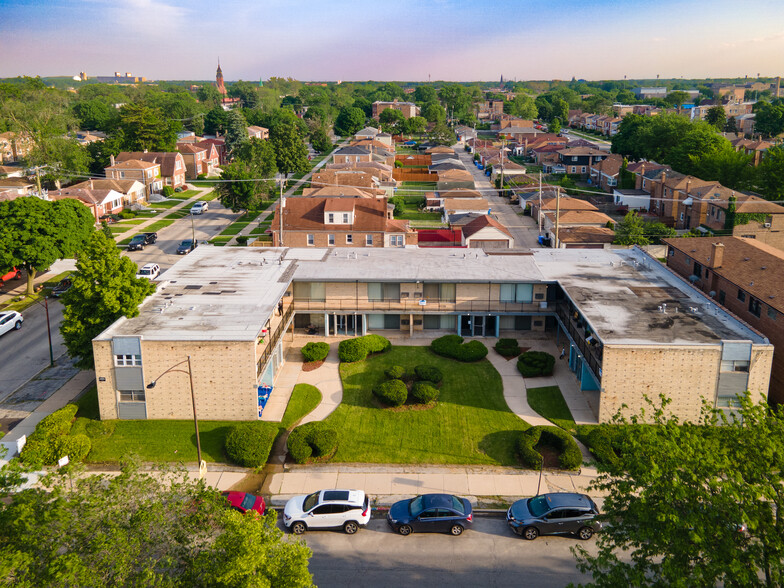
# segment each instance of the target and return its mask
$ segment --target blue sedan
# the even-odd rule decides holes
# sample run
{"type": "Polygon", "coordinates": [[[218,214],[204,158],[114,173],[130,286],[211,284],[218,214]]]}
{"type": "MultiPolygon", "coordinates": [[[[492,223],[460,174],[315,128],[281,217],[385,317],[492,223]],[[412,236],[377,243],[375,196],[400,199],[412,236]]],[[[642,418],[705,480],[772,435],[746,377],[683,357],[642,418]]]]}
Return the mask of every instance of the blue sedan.
{"type": "Polygon", "coordinates": [[[455,536],[461,535],[463,531],[473,520],[471,503],[466,499],[447,494],[426,494],[410,499],[397,502],[390,508],[387,518],[389,525],[396,531],[402,535],[408,535],[414,531],[421,532],[448,532],[455,536]]]}

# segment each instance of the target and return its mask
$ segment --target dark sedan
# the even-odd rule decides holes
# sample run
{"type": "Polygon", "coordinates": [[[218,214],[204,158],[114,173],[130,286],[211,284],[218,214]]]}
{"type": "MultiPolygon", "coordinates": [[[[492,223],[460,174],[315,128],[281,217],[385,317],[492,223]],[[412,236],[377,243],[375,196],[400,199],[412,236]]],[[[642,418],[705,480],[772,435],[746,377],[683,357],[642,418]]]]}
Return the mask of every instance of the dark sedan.
{"type": "Polygon", "coordinates": [[[232,508],[244,514],[251,510],[263,515],[266,509],[264,498],[249,493],[232,491],[222,493],[232,508]]]}
{"type": "Polygon", "coordinates": [[[603,524],[595,519],[599,514],[598,508],[591,498],[584,494],[572,493],[549,493],[517,501],[507,511],[507,523],[514,532],[529,540],[533,540],[541,534],[575,534],[581,539],[587,540],[597,531],[601,530],[603,524]]]}
{"type": "Polygon", "coordinates": [[[179,255],[184,255],[189,253],[195,249],[198,244],[194,241],[190,240],[185,240],[180,243],[177,249],[176,253],[179,255]]]}
{"type": "Polygon", "coordinates": [[[463,531],[473,520],[472,508],[470,502],[466,499],[447,494],[425,494],[411,499],[400,501],[392,505],[387,516],[387,521],[391,527],[402,535],[409,535],[412,531],[423,532],[448,532],[455,536],[461,535],[463,531]]]}

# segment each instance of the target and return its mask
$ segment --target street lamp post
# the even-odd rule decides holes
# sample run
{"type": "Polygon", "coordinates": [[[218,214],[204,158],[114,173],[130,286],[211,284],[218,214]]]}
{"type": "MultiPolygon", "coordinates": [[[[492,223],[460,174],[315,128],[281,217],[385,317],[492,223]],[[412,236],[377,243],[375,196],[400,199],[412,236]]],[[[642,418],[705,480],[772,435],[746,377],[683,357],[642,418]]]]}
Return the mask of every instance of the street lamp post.
{"type": "Polygon", "coordinates": [[[47,328],[49,348],[50,362],[50,367],[54,367],[53,353],[52,338],[51,333],[49,312],[48,307],[48,295],[43,297],[46,316],[47,324],[47,328]]]}
{"type": "Polygon", "coordinates": [[[206,462],[202,461],[202,456],[199,433],[195,397],[192,374],[191,361],[191,357],[189,354],[186,359],[172,366],[166,370],[157,378],[153,380],[147,385],[147,389],[151,389],[155,387],[158,380],[168,373],[175,372],[188,373],[189,379],[192,402],[193,415],[195,431],[196,435],[197,451],[200,479],[206,472],[206,462]],[[187,362],[188,367],[187,372],[182,369],[175,369],[187,362]]]}
{"type": "Polygon", "coordinates": [[[194,216],[192,211],[190,214],[192,226],[192,241],[194,245],[196,244],[195,233],[194,216]]]}

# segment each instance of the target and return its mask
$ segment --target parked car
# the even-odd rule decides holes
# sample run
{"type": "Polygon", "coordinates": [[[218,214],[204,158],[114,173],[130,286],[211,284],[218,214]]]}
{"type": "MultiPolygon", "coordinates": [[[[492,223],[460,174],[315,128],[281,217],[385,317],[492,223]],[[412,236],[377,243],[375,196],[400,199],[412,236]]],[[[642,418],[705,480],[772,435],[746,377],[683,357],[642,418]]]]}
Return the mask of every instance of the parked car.
{"type": "Polygon", "coordinates": [[[581,539],[586,540],[602,529],[602,523],[594,519],[599,515],[598,508],[591,498],[584,494],[572,493],[549,493],[517,501],[507,511],[507,523],[514,532],[528,540],[533,540],[541,534],[575,534],[581,539]]]}
{"type": "Polygon", "coordinates": [[[180,243],[177,249],[176,253],[179,255],[184,255],[189,253],[194,250],[197,246],[197,242],[192,240],[185,240],[180,243]]]}
{"type": "Polygon", "coordinates": [[[368,496],[361,490],[323,490],[307,495],[297,496],[289,500],[285,505],[283,519],[284,525],[297,535],[301,534],[310,529],[335,528],[342,528],[348,534],[353,534],[369,522],[371,515],[371,509],[368,496]]]}
{"type": "Polygon", "coordinates": [[[160,268],[158,264],[152,263],[148,263],[143,266],[136,274],[136,278],[146,278],[152,280],[156,278],[160,273],[160,268]]]}
{"type": "Polygon", "coordinates": [[[0,284],[4,283],[13,279],[17,280],[21,278],[21,271],[15,267],[13,268],[1,276],[0,277],[0,284]]]}
{"type": "Polygon", "coordinates": [[[0,313],[0,336],[11,330],[20,330],[24,319],[20,313],[15,311],[5,311],[0,313]]]}
{"type": "Polygon", "coordinates": [[[222,492],[230,507],[244,514],[250,511],[256,511],[261,515],[265,515],[266,507],[263,497],[257,496],[249,493],[233,491],[222,492]]]}
{"type": "Polygon", "coordinates": [[[157,240],[157,233],[155,232],[149,232],[143,234],[145,238],[145,244],[152,244],[156,242],[157,240]]]}
{"type": "Polygon", "coordinates": [[[192,206],[190,210],[190,214],[201,214],[208,210],[208,202],[204,201],[196,201],[192,206]]]}
{"type": "Polygon", "coordinates": [[[133,237],[129,243],[127,247],[128,251],[143,250],[145,246],[157,242],[157,233],[152,232],[150,233],[146,233],[138,234],[133,237]]]}
{"type": "Polygon", "coordinates": [[[390,508],[387,518],[388,524],[396,531],[402,535],[409,535],[412,531],[423,532],[448,532],[455,536],[461,535],[467,525],[471,524],[473,520],[472,508],[470,502],[466,499],[448,494],[426,494],[410,499],[397,502],[390,508]]]}
{"type": "Polygon", "coordinates": [[[71,276],[68,276],[60,281],[52,290],[51,294],[55,297],[60,297],[71,288],[73,284],[71,276]]]}

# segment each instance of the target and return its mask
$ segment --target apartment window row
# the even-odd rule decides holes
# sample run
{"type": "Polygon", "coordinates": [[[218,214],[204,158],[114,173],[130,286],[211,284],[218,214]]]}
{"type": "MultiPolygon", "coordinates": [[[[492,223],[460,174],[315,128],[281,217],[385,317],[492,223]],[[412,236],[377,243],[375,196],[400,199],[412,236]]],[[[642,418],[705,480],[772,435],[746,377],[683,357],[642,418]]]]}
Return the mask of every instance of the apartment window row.
{"type": "Polygon", "coordinates": [[[141,366],[141,356],[132,354],[120,354],[114,356],[114,365],[118,367],[141,366]]]}
{"type": "Polygon", "coordinates": [[[145,402],[146,398],[144,390],[119,390],[118,393],[120,402],[145,402]]]}
{"type": "MultiPolygon", "coordinates": [[[[374,240],[372,234],[365,234],[365,246],[373,246],[374,240]]],[[[315,234],[307,234],[307,246],[315,246],[315,234]]],[[[328,246],[335,246],[335,234],[328,234],[328,246]]],[[[346,244],[354,244],[353,234],[346,234],[346,244]]]]}
{"type": "Polygon", "coordinates": [[[423,289],[423,297],[427,300],[435,300],[443,302],[456,302],[456,284],[452,283],[425,283],[423,289]]]}
{"type": "Polygon", "coordinates": [[[525,303],[529,303],[533,301],[533,284],[501,284],[500,289],[500,302],[525,303]]]}
{"type": "Polygon", "coordinates": [[[321,302],[325,301],[325,283],[321,282],[295,282],[293,290],[294,299],[321,302]]]}

